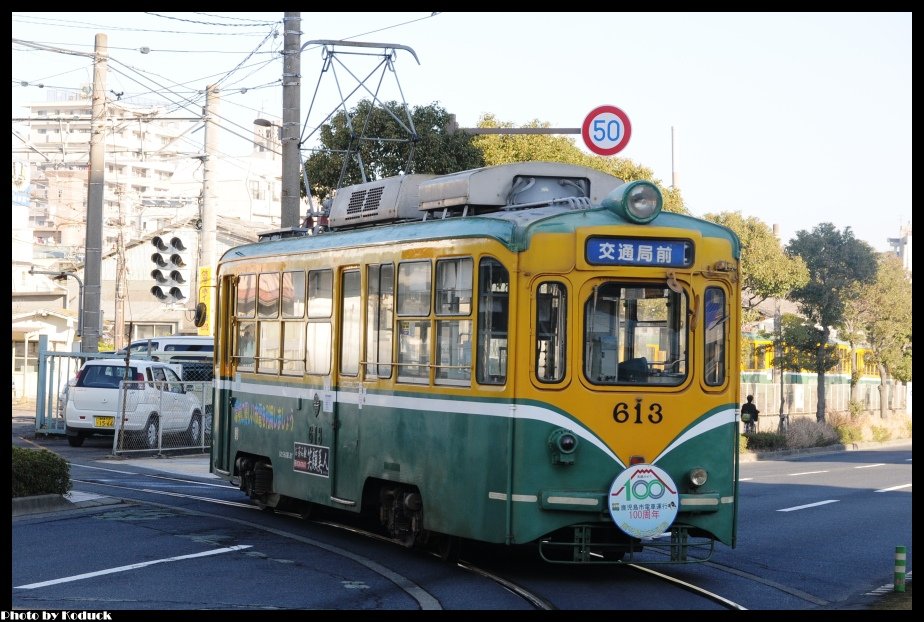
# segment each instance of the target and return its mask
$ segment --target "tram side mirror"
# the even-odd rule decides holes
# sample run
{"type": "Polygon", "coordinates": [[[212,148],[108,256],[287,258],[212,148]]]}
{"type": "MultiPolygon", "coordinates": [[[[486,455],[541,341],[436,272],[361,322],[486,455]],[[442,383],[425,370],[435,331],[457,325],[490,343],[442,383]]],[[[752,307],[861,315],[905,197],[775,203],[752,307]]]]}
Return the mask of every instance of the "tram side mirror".
{"type": "Polygon", "coordinates": [[[205,303],[200,302],[196,304],[194,315],[194,325],[197,327],[202,327],[205,323],[207,319],[207,307],[205,303]]]}

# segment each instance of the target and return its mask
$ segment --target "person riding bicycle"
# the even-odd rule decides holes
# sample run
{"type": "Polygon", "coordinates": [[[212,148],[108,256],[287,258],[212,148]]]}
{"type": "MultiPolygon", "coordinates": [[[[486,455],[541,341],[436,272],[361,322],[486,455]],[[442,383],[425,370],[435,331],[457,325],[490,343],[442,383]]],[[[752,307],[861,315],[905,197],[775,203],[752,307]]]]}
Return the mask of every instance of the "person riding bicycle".
{"type": "Polygon", "coordinates": [[[745,423],[745,433],[751,433],[756,432],[759,413],[759,411],[753,401],[753,396],[749,394],[746,398],[747,401],[741,406],[741,418],[745,423]]]}

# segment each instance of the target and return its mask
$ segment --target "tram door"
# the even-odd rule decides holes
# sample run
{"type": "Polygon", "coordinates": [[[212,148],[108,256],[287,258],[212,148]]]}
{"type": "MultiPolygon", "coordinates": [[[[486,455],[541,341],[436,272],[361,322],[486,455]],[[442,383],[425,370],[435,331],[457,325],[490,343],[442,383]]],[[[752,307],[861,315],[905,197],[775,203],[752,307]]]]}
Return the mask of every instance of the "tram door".
{"type": "Polygon", "coordinates": [[[336,503],[347,506],[354,506],[360,501],[362,477],[359,472],[360,461],[358,456],[359,434],[359,423],[364,393],[359,374],[361,347],[361,273],[357,268],[342,271],[339,304],[339,337],[333,341],[339,345],[337,398],[333,405],[332,432],[334,436],[331,474],[331,498],[336,503]]]}

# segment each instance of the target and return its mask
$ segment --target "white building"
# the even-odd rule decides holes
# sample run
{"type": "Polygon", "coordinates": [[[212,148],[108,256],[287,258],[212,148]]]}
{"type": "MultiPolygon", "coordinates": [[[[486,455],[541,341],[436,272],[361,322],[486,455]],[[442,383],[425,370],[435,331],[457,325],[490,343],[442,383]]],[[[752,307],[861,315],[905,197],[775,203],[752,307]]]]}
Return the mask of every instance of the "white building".
{"type": "Polygon", "coordinates": [[[888,242],[891,250],[901,259],[904,269],[910,274],[912,270],[912,226],[910,222],[906,225],[903,225],[900,229],[900,235],[896,238],[889,238],[888,242]]]}
{"type": "MultiPolygon", "coordinates": [[[[34,396],[37,334],[49,334],[49,347],[56,350],[79,351],[77,333],[86,236],[91,100],[83,93],[49,90],[49,100],[29,106],[25,117],[14,120],[12,155],[12,254],[13,372],[18,396],[34,396]],[[75,277],[54,278],[63,272],[75,277]]],[[[122,282],[121,314],[125,340],[196,330],[191,321],[196,295],[185,302],[167,306],[151,294],[153,236],[181,234],[200,247],[204,146],[201,120],[169,119],[160,108],[107,101],[104,165],[103,234],[101,277],[101,350],[114,345],[113,331],[116,314],[116,283],[122,282]]],[[[232,246],[256,240],[257,232],[280,228],[281,156],[277,127],[253,126],[253,149],[244,157],[210,154],[217,226],[216,257],[232,246]]],[[[193,272],[200,265],[197,252],[193,272]]]]}

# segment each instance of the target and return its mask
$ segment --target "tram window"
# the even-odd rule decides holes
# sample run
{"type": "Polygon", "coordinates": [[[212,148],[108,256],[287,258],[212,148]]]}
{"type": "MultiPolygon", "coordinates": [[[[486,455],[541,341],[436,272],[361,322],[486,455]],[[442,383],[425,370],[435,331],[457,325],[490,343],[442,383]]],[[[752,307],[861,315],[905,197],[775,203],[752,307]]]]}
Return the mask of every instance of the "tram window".
{"type": "Polygon", "coordinates": [[[259,324],[259,351],[257,371],[261,373],[277,374],[279,370],[279,364],[281,341],[281,326],[279,322],[275,321],[261,321],[259,324]]]}
{"type": "Polygon", "coordinates": [[[429,336],[430,324],[429,320],[399,321],[398,342],[398,381],[421,383],[429,383],[429,336]]]}
{"type": "Polygon", "coordinates": [[[726,371],[726,359],[728,324],[728,317],[725,292],[721,289],[716,287],[706,288],[703,318],[704,326],[705,350],[704,372],[706,385],[718,386],[724,383],[726,371]]]}
{"type": "Polygon", "coordinates": [[[304,271],[283,272],[282,295],[282,317],[287,319],[304,317],[305,309],[305,275],[304,271]]]}
{"type": "Polygon", "coordinates": [[[360,350],[361,342],[360,338],[361,332],[360,320],[361,316],[361,305],[360,274],[357,269],[343,272],[341,290],[341,318],[340,353],[340,372],[349,375],[357,375],[359,370],[360,350]]]}
{"type": "Polygon", "coordinates": [[[332,311],[332,286],[333,278],[331,270],[311,270],[308,276],[308,318],[330,318],[332,311]]]}
{"type": "Polygon", "coordinates": [[[251,318],[255,317],[256,305],[256,274],[246,274],[240,276],[237,284],[236,317],[241,318],[251,318]]]}
{"type": "Polygon", "coordinates": [[[331,367],[331,325],[329,321],[307,323],[306,346],[306,373],[320,375],[329,375],[331,367]]]}
{"type": "Polygon", "coordinates": [[[431,270],[429,261],[417,261],[399,263],[398,276],[397,311],[399,316],[428,316],[430,312],[431,270]]]}
{"type": "Polygon", "coordinates": [[[584,304],[584,327],[583,334],[584,374],[593,384],[628,384],[679,385],[685,380],[687,368],[686,354],[688,334],[686,297],[660,284],[642,287],[614,282],[608,282],[595,286],[584,304]]]}
{"type": "Polygon", "coordinates": [[[367,319],[366,342],[367,360],[366,375],[386,378],[391,376],[393,335],[394,295],[394,268],[392,264],[367,266],[367,319]]]}
{"type": "Polygon", "coordinates": [[[567,304],[566,288],[561,283],[547,282],[539,284],[536,296],[535,359],[536,378],[542,382],[559,382],[564,378],[566,366],[566,354],[567,304]]]}
{"type": "Polygon", "coordinates": [[[257,301],[258,318],[277,318],[279,314],[280,282],[280,275],[277,273],[262,273],[259,277],[259,283],[257,301]]]}
{"type": "Polygon", "coordinates": [[[436,268],[436,314],[441,315],[467,315],[471,313],[473,269],[473,262],[471,258],[437,260],[436,268]]]}
{"type": "Polygon", "coordinates": [[[509,286],[509,273],[498,261],[492,258],[481,259],[479,270],[478,331],[478,344],[476,362],[477,381],[482,384],[502,384],[506,381],[507,361],[507,345],[509,286]]]}
{"type": "Polygon", "coordinates": [[[254,368],[254,359],[256,343],[256,322],[239,322],[235,350],[238,363],[238,369],[245,371],[252,371],[254,368]]]}
{"type": "Polygon", "coordinates": [[[311,270],[308,274],[308,299],[307,308],[308,322],[306,328],[306,373],[327,376],[331,370],[332,332],[330,319],[332,312],[332,294],[333,275],[332,270],[311,270]]]}
{"type": "Polygon", "coordinates": [[[282,370],[284,374],[295,375],[302,375],[305,371],[305,360],[306,356],[305,345],[305,324],[301,321],[288,321],[283,323],[283,337],[282,341],[283,353],[282,370]]]}
{"type": "Polygon", "coordinates": [[[439,320],[437,324],[437,351],[436,382],[440,384],[460,384],[469,385],[471,380],[471,338],[472,322],[468,320],[439,320]]]}

